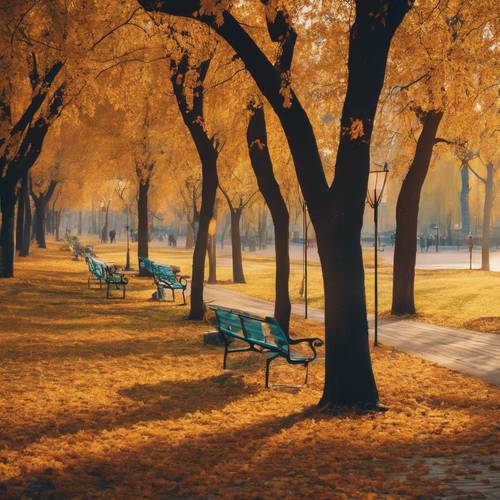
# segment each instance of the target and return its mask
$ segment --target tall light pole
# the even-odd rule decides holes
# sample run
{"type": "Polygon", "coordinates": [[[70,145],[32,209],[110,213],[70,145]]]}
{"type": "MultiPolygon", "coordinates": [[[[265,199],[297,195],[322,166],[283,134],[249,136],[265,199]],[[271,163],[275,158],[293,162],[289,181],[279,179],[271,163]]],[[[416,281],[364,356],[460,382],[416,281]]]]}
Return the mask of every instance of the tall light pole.
{"type": "Polygon", "coordinates": [[[303,252],[304,274],[304,318],[307,319],[308,317],[308,237],[307,214],[307,208],[305,200],[302,200],[303,216],[303,237],[304,241],[303,246],[303,252]]]}
{"type": "Polygon", "coordinates": [[[367,193],[367,201],[374,212],[374,290],[374,346],[378,346],[378,209],[381,202],[386,183],[389,170],[387,162],[385,162],[381,169],[370,170],[369,183],[367,193]]]}
{"type": "Polygon", "coordinates": [[[126,234],[126,240],[127,244],[126,257],[126,265],[124,269],[125,271],[129,271],[131,270],[130,263],[130,244],[129,237],[130,227],[129,223],[130,211],[130,206],[127,202],[126,208],[127,206],[127,213],[126,234]]]}

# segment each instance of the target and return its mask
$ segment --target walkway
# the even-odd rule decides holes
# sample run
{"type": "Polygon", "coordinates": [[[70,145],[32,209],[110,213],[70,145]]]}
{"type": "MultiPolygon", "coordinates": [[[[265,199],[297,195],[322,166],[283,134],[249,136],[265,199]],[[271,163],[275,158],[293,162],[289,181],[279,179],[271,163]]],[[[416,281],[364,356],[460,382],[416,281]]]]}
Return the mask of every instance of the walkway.
{"type": "MultiPolygon", "coordinates": [[[[500,335],[438,326],[409,320],[379,320],[379,341],[410,354],[416,355],[440,365],[466,374],[478,377],[493,385],[500,386],[500,335]]],[[[273,314],[274,306],[271,302],[236,292],[218,285],[207,285],[205,291],[205,297],[206,301],[250,312],[264,316],[273,314]]],[[[309,319],[319,322],[324,322],[324,314],[322,309],[309,309],[309,319]]],[[[292,314],[304,317],[304,305],[295,303],[292,307],[292,314]]],[[[374,334],[371,328],[370,335],[374,334]]]]}

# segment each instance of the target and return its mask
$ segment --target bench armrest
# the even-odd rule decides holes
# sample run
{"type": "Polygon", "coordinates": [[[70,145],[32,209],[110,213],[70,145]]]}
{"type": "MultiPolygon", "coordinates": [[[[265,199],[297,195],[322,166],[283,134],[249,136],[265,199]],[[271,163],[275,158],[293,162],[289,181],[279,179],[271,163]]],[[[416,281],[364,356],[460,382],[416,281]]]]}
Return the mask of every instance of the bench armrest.
{"type": "Polygon", "coordinates": [[[290,344],[295,345],[301,343],[307,342],[308,343],[312,346],[317,347],[323,346],[324,343],[322,339],[316,338],[303,338],[293,339],[289,339],[290,344]]]}

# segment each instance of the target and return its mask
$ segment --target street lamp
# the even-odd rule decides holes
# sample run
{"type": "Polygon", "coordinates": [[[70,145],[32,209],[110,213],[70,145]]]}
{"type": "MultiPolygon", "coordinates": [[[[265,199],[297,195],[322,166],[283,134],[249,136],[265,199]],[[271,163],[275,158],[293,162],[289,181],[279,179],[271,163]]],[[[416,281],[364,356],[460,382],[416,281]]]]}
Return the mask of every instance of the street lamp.
{"type": "Polygon", "coordinates": [[[433,228],[436,232],[436,238],[435,247],[435,251],[438,252],[439,250],[439,227],[437,224],[433,226],[433,228]]]}
{"type": "Polygon", "coordinates": [[[307,214],[307,208],[305,200],[302,200],[303,224],[303,240],[304,238],[303,247],[303,252],[304,274],[303,278],[304,280],[304,284],[303,288],[304,294],[304,318],[307,319],[308,317],[308,237],[307,214]]]}
{"type": "Polygon", "coordinates": [[[130,249],[129,232],[130,228],[129,224],[130,208],[128,202],[126,206],[127,210],[127,214],[126,231],[126,241],[127,245],[126,256],[126,264],[124,269],[125,271],[129,271],[131,270],[130,263],[130,249]]]}
{"type": "Polygon", "coordinates": [[[367,202],[374,211],[374,234],[375,238],[374,247],[374,310],[374,346],[378,346],[378,209],[381,202],[386,183],[389,170],[387,162],[385,162],[383,166],[376,165],[383,168],[370,170],[369,180],[367,194],[367,202]]]}

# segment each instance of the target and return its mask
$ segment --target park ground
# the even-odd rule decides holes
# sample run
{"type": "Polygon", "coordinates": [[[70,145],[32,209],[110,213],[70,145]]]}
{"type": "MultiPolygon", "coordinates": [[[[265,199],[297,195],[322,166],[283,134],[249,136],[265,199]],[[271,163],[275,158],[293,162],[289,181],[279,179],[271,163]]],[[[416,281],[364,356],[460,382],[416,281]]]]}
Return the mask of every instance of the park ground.
{"type": "MultiPolygon", "coordinates": [[[[494,496],[492,481],[497,481],[500,471],[498,421],[500,390],[483,382],[383,346],[373,351],[373,363],[381,398],[388,411],[376,414],[326,413],[314,409],[321,395],[322,359],[313,365],[309,386],[298,389],[279,386],[266,391],[263,386],[263,359],[254,354],[232,355],[227,372],[221,369],[222,353],[219,347],[203,345],[202,336],[211,327],[186,320],[187,307],[149,301],[153,288],[150,278],[132,277],[126,300],[105,300],[103,290],[87,290],[85,263],[75,261],[54,242],[46,250],[34,249],[31,258],[18,259],[16,278],[3,281],[0,293],[2,312],[0,327],[0,498],[172,498],[184,497],[273,498],[277,496],[332,498],[401,496],[424,497],[465,493],[471,497],[494,496]]],[[[272,384],[298,384],[302,381],[303,369],[282,364],[272,371],[272,384]]],[[[186,252],[153,248],[152,257],[189,269],[186,252]]],[[[322,326],[294,318],[291,333],[322,336],[322,326]]],[[[123,264],[123,252],[109,246],[98,248],[98,254],[123,264]]],[[[246,266],[251,291],[262,272],[260,264],[246,266]]],[[[229,280],[229,269],[220,269],[220,280],[229,280]]],[[[477,272],[477,282],[488,278],[477,272]]]]}

